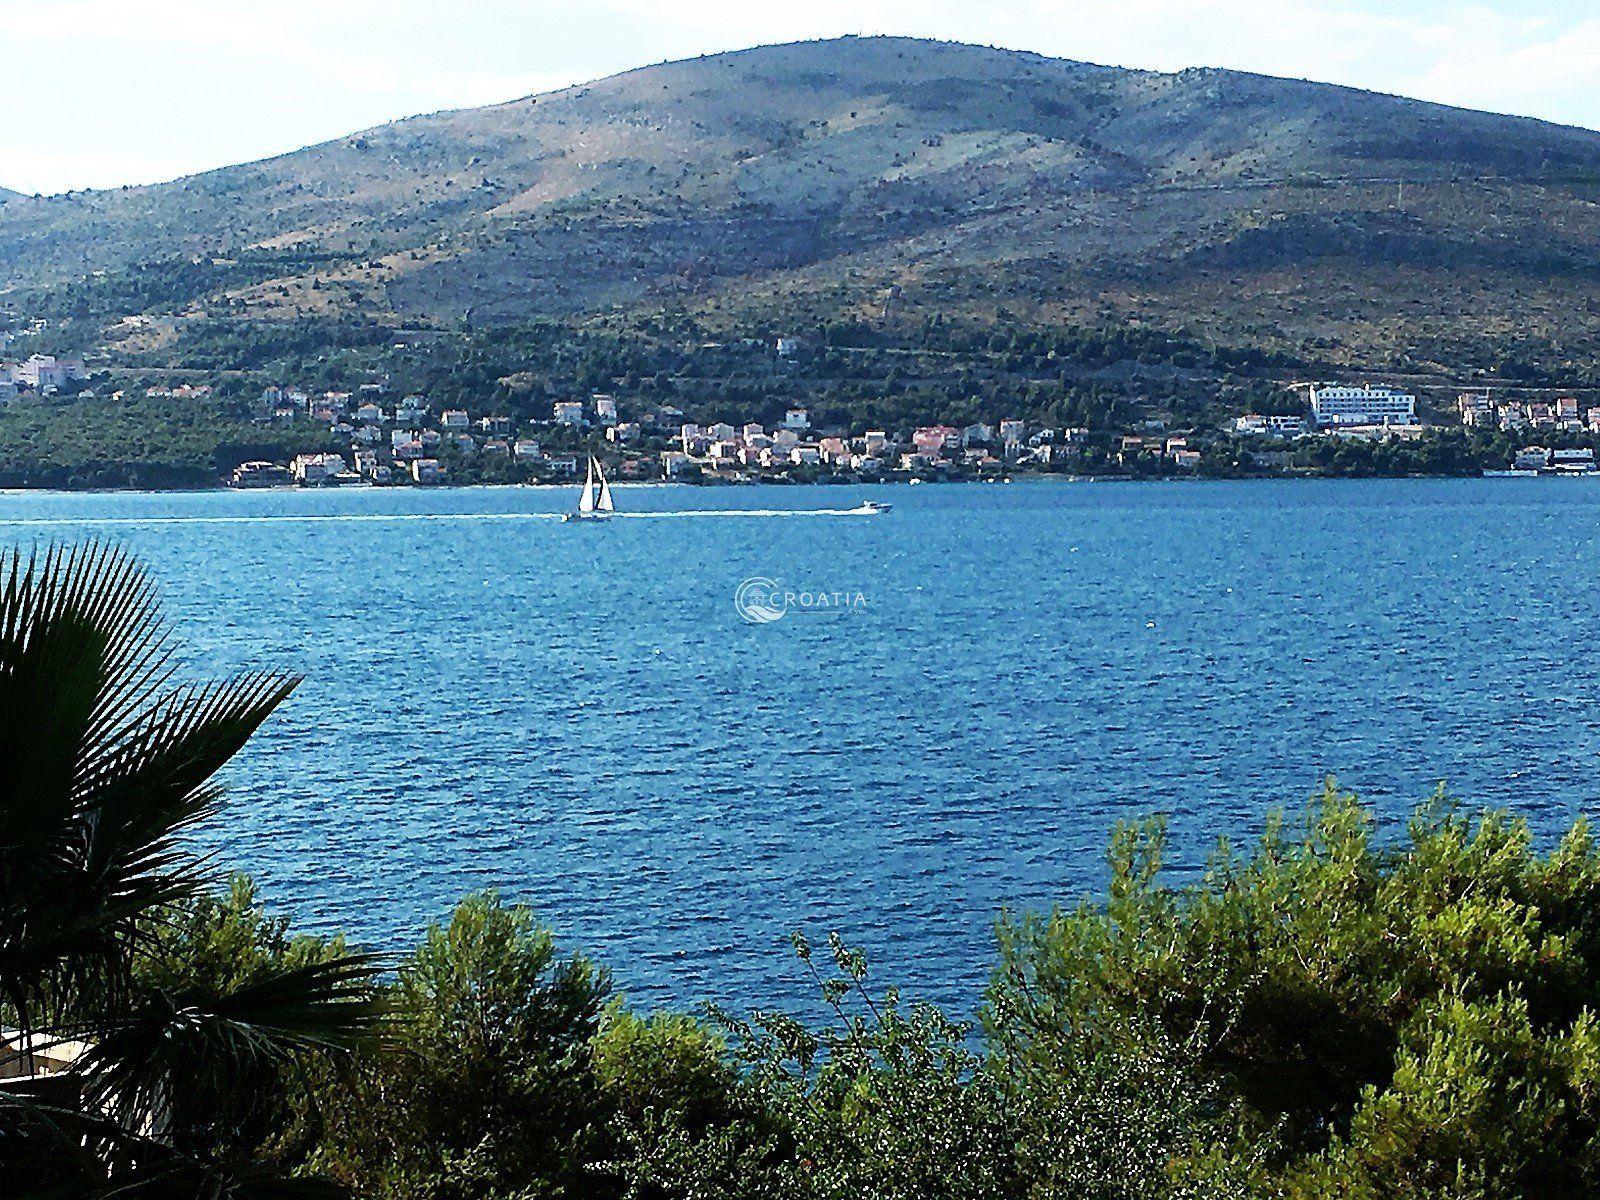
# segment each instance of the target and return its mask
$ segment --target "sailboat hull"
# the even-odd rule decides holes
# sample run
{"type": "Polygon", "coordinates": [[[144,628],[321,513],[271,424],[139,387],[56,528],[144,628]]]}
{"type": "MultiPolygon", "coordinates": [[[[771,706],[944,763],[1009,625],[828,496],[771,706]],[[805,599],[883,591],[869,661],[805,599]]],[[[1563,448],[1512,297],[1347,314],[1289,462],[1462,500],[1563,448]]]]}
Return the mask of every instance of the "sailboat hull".
{"type": "Polygon", "coordinates": [[[610,513],[596,511],[594,512],[570,512],[562,515],[562,523],[573,522],[601,522],[609,519],[610,513]]]}

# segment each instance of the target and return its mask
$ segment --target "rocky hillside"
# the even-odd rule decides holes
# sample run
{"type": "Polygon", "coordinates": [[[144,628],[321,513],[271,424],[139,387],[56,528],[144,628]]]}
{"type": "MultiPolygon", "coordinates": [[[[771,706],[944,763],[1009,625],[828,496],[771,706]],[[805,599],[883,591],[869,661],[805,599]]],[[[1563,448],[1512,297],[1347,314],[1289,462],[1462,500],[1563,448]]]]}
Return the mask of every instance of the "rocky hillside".
{"type": "Polygon", "coordinates": [[[487,321],[679,302],[709,313],[910,315],[966,310],[1048,320],[1100,312],[1203,329],[1211,335],[1382,361],[1521,352],[1556,358],[1594,355],[1600,326],[1586,287],[1600,263],[1600,133],[1310,83],[1213,70],[1145,73],[972,46],[893,38],[847,39],[760,48],[647,68],[503,105],[415,117],[280,157],[150,187],[11,200],[0,206],[0,296],[12,309],[53,304],[114,319],[136,311],[282,318],[305,312],[358,311],[420,324],[472,316],[487,321]]]}

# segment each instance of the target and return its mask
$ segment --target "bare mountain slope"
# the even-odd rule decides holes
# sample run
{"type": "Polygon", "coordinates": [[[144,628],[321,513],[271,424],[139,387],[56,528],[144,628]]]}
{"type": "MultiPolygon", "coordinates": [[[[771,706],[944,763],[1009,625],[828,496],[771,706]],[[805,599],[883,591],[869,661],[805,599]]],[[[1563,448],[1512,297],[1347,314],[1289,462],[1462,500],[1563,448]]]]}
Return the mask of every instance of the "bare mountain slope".
{"type": "Polygon", "coordinates": [[[1397,327],[1421,296],[1446,305],[1433,337],[1466,343],[1507,329],[1524,338],[1590,324],[1582,285],[1600,265],[1600,133],[1309,83],[1211,70],[1144,73],[964,45],[891,38],[847,39],[763,48],[661,65],[505,105],[415,117],[290,154],[151,187],[10,200],[0,206],[0,277],[15,295],[76,287],[89,272],[107,272],[107,316],[120,306],[265,316],[348,308],[418,320],[453,318],[469,307],[486,320],[681,299],[704,305],[869,305],[894,283],[907,304],[1033,305],[1040,314],[1106,305],[1172,320],[1199,313],[1232,332],[1286,341],[1327,340],[1370,352],[1417,351],[1416,330],[1397,327]],[[166,274],[156,293],[117,281],[191,258],[224,260],[166,274]]]}

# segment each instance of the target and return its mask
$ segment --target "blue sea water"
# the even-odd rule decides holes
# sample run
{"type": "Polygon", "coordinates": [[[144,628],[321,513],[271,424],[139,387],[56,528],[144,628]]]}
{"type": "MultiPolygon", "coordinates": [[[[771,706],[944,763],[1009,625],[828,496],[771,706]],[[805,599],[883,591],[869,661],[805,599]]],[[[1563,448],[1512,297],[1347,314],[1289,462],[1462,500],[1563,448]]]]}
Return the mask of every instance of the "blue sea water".
{"type": "Polygon", "coordinates": [[[824,488],[619,488],[622,509],[655,516],[580,528],[551,519],[573,496],[545,488],[180,494],[0,494],[0,544],[111,536],[147,560],[195,673],[269,667],[303,673],[304,686],[229,770],[230,806],[200,837],[305,928],[345,930],[367,947],[399,951],[465,891],[492,886],[533,905],[567,943],[598,954],[637,1004],[793,1005],[811,992],[787,948],[790,930],[839,931],[870,954],[876,981],[967,1011],[982,993],[998,911],[1075,901],[1101,886],[1107,833],[1118,818],[1170,813],[1176,878],[1201,863],[1218,835],[1248,839],[1271,806],[1300,803],[1329,771],[1397,818],[1442,780],[1465,801],[1515,806],[1547,834],[1595,806],[1600,696],[1592,649],[1600,643],[1600,483],[1556,479],[824,488]],[[854,602],[751,625],[733,607],[739,582],[753,576],[854,602]],[[869,495],[895,504],[884,517],[796,512],[850,507],[869,495]]]}

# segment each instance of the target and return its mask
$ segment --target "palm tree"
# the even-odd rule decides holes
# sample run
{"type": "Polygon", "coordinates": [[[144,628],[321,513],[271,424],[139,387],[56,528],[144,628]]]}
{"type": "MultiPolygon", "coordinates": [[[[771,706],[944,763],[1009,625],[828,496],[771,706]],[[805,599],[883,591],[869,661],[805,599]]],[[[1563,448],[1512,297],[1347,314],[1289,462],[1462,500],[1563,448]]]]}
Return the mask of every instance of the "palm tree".
{"type": "Polygon", "coordinates": [[[218,810],[222,792],[212,778],[295,688],[297,679],[259,672],[205,685],[177,682],[173,644],[143,569],[117,549],[95,544],[0,556],[0,1016],[17,1030],[11,1080],[0,1080],[0,1175],[7,1194],[219,1196],[284,1193],[283,1173],[259,1158],[254,1131],[288,1074],[351,1048],[380,1023],[372,959],[339,951],[307,963],[273,965],[221,986],[158,984],[139,968],[167,917],[215,883],[185,835],[218,810]],[[47,1076],[32,1069],[68,1039],[85,1047],[69,1065],[47,1076]]]}

